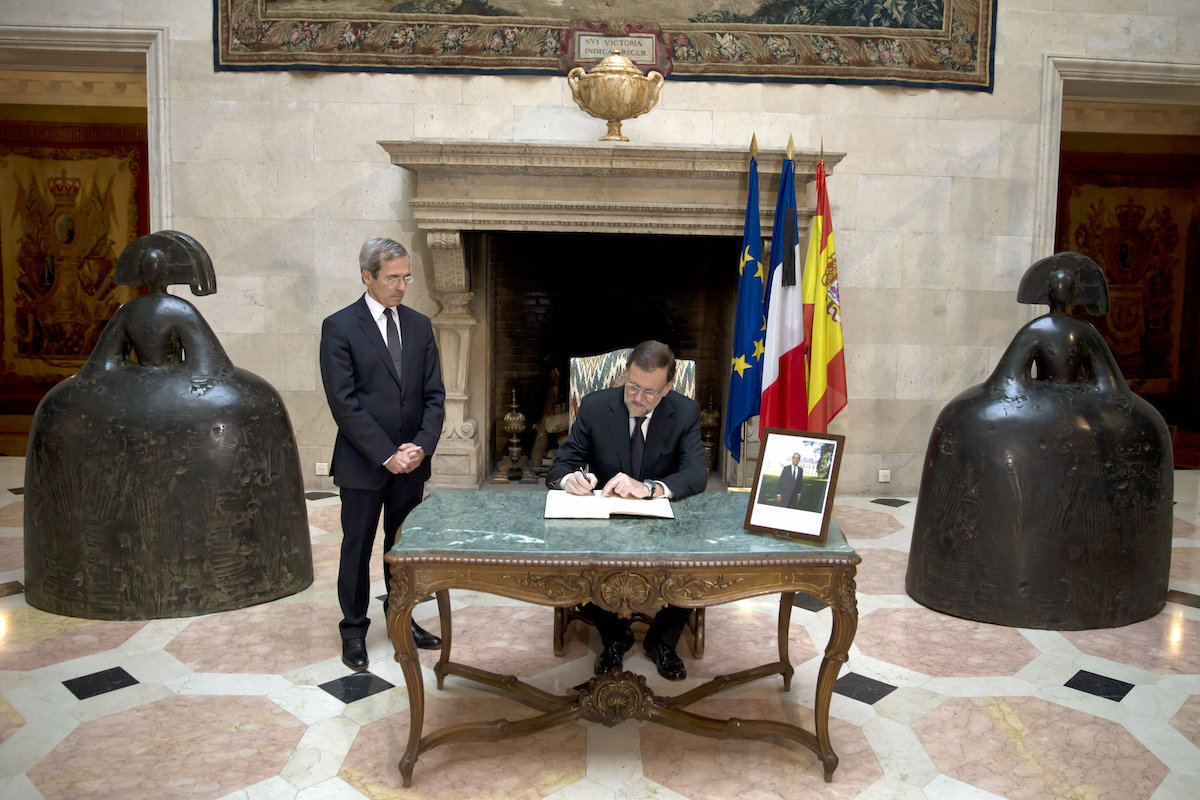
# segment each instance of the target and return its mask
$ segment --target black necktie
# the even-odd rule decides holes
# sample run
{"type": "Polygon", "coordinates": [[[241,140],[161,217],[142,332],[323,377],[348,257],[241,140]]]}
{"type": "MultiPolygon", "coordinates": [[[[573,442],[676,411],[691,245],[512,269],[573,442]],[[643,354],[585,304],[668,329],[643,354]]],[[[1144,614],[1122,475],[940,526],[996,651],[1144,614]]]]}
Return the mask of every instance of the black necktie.
{"type": "Polygon", "coordinates": [[[396,321],[394,315],[395,309],[385,309],[386,323],[386,341],[388,350],[396,370],[397,376],[402,378],[402,346],[396,321]]]}
{"type": "Polygon", "coordinates": [[[645,448],[645,441],[642,426],[645,416],[634,417],[635,424],[631,436],[631,468],[633,472],[633,478],[642,479],[642,464],[645,448]]]}

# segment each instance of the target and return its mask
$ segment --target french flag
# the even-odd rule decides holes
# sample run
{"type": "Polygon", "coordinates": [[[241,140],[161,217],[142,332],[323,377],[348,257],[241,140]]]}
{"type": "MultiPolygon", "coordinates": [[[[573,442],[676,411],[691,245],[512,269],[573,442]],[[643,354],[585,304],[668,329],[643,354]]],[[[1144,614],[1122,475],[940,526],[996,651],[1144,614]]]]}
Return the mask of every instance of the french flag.
{"type": "Polygon", "coordinates": [[[803,262],[799,253],[797,214],[794,180],[794,165],[790,155],[784,162],[774,220],[770,252],[771,265],[767,290],[767,322],[760,415],[760,432],[768,428],[806,430],[808,411],[806,384],[807,376],[801,272],[803,262]]]}

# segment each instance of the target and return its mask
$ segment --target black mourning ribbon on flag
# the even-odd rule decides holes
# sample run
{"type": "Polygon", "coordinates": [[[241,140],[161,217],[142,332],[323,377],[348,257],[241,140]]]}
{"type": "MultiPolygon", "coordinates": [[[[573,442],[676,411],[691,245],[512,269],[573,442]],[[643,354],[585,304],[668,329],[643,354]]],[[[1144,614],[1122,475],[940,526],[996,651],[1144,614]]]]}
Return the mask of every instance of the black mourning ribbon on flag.
{"type": "Polygon", "coordinates": [[[781,267],[783,271],[781,278],[781,286],[795,286],[797,282],[796,275],[796,254],[797,232],[795,211],[793,208],[786,216],[784,227],[783,248],[781,267]]]}

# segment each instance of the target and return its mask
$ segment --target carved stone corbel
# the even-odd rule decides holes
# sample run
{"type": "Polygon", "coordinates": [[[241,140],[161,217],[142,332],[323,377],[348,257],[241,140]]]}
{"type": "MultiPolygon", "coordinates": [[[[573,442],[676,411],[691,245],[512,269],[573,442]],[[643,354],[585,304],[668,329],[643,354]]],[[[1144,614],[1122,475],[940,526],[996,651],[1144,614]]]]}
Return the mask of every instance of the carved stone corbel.
{"type": "Polygon", "coordinates": [[[467,380],[470,356],[471,333],[478,322],[468,308],[472,298],[460,231],[429,231],[426,236],[433,260],[434,284],[432,294],[442,310],[431,320],[439,350],[446,393],[444,422],[430,481],[431,488],[475,488],[482,482],[484,467],[483,446],[478,436],[478,422],[465,416],[469,395],[467,380]]]}

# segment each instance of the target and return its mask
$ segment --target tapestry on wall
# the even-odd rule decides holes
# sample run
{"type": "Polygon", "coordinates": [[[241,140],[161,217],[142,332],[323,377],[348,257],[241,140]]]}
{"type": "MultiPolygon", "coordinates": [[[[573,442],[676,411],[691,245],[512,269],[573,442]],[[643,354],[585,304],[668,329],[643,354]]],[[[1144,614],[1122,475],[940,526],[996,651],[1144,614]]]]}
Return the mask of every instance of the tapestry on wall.
{"type": "Polygon", "coordinates": [[[542,74],[563,72],[585,36],[595,61],[603,54],[605,43],[630,44],[639,55],[626,54],[644,69],[656,68],[673,78],[878,84],[992,91],[996,0],[579,0],[570,4],[551,0],[214,0],[214,61],[216,70],[267,70],[271,69],[542,74]]]}
{"type": "Polygon", "coordinates": [[[1110,311],[1106,317],[1084,316],[1100,330],[1119,364],[1123,376],[1136,392],[1150,399],[1174,423],[1195,425],[1198,421],[1195,398],[1200,362],[1199,283],[1200,261],[1200,157],[1181,155],[1175,156],[1110,153],[1070,153],[1061,157],[1056,251],[1074,250],[1092,257],[1104,270],[1109,285],[1110,311]]]}
{"type": "Polygon", "coordinates": [[[92,351],[103,327],[122,303],[136,294],[136,288],[113,284],[116,259],[127,244],[147,229],[146,128],[126,125],[1,122],[0,127],[0,325],[3,346],[0,367],[0,412],[31,413],[41,395],[53,384],[77,371],[92,351]]]}

